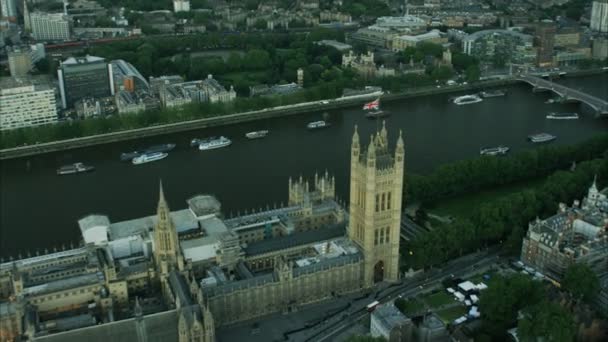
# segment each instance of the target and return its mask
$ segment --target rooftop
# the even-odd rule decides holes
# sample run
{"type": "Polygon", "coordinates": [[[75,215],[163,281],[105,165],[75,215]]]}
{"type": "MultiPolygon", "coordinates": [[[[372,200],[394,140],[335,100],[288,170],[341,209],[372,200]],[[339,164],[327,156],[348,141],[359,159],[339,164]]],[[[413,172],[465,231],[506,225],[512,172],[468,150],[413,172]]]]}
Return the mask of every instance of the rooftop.
{"type": "Polygon", "coordinates": [[[24,288],[23,291],[24,295],[29,296],[34,296],[61,291],[68,289],[76,288],[103,282],[105,278],[101,272],[97,272],[83,275],[78,275],[63,279],[49,282],[44,284],[24,288]]]}
{"type": "Polygon", "coordinates": [[[105,58],[87,55],[84,57],[71,57],[62,62],[62,65],[74,65],[90,63],[95,63],[104,62],[105,58]]]}
{"type": "Polygon", "coordinates": [[[298,246],[310,244],[315,242],[327,240],[345,235],[345,223],[341,223],[330,227],[313,230],[297,233],[287,236],[262,241],[249,244],[245,249],[246,256],[257,255],[298,246]]]}
{"type": "Polygon", "coordinates": [[[379,305],[373,312],[372,315],[373,319],[377,321],[389,331],[395,327],[408,321],[408,318],[391,302],[383,305],[379,305]]]}

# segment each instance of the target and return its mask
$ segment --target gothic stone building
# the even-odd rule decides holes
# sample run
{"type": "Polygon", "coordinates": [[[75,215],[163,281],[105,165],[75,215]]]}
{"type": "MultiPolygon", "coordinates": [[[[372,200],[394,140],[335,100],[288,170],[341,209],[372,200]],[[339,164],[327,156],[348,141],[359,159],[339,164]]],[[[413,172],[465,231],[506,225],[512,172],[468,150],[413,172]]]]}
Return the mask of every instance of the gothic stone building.
{"type": "Polygon", "coordinates": [[[327,174],[315,175],[312,187],[305,179],[289,180],[289,201],[287,205],[225,218],[216,197],[202,194],[189,199],[187,209],[170,212],[161,184],[157,215],[114,223],[102,215],[90,215],[78,221],[86,246],[0,264],[0,314],[2,334],[8,340],[65,341],[214,341],[216,327],[272,313],[297,311],[304,305],[373,286],[380,281],[394,282],[399,280],[399,237],[404,176],[404,144],[400,133],[394,153],[390,150],[387,131],[384,125],[380,131],[372,135],[367,146],[363,146],[356,129],[352,138],[351,155],[350,204],[348,213],[335,197],[335,179],[327,174]]]}

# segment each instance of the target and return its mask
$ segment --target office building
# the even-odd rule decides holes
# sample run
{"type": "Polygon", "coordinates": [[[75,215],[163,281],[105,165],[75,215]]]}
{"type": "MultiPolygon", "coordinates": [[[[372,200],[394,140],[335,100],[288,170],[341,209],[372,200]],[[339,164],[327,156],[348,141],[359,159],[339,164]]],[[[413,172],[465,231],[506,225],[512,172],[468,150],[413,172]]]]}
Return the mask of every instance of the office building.
{"type": "Polygon", "coordinates": [[[0,0],[0,9],[2,16],[0,16],[6,18],[10,21],[15,21],[17,17],[17,10],[16,1],[18,0],[0,0]]]}
{"type": "Polygon", "coordinates": [[[59,85],[63,108],[71,108],[77,100],[87,98],[92,98],[97,99],[114,95],[114,86],[112,64],[107,64],[103,58],[88,55],[85,57],[71,57],[61,63],[58,73],[59,85]]]}
{"type": "Polygon", "coordinates": [[[146,92],[150,90],[150,87],[147,80],[141,74],[132,64],[123,60],[115,60],[111,61],[113,76],[114,86],[116,90],[120,90],[124,88],[129,91],[139,90],[146,91],[146,92]]]}
{"type": "Polygon", "coordinates": [[[37,40],[44,41],[66,41],[70,39],[71,35],[71,25],[69,17],[62,13],[46,13],[37,11],[30,14],[30,25],[32,33],[32,37],[37,40]]]}
{"type": "Polygon", "coordinates": [[[533,46],[533,37],[525,34],[510,30],[485,30],[476,32],[465,37],[462,42],[463,46],[463,52],[469,55],[474,56],[485,62],[493,62],[499,58],[505,63],[513,63],[530,64],[534,62],[536,57],[536,51],[533,46]]]}
{"type": "Polygon", "coordinates": [[[30,52],[28,47],[24,48],[14,47],[8,49],[8,60],[10,73],[12,77],[22,77],[26,75],[31,71],[32,67],[32,61],[30,52]]]}
{"type": "Polygon", "coordinates": [[[598,60],[604,60],[608,58],[608,37],[595,37],[592,42],[592,58],[598,60]]]}
{"type": "Polygon", "coordinates": [[[400,51],[405,49],[408,47],[415,47],[419,44],[423,42],[438,44],[446,43],[448,39],[438,30],[432,30],[423,34],[415,35],[402,35],[394,37],[392,43],[392,51],[400,51]]]}
{"type": "Polygon", "coordinates": [[[542,67],[549,67],[553,66],[553,62],[554,48],[556,28],[555,23],[549,20],[546,20],[539,23],[536,28],[537,50],[537,66],[542,67]]]}
{"type": "Polygon", "coordinates": [[[592,6],[590,27],[592,31],[603,33],[608,33],[608,0],[595,0],[592,6]]]}
{"type": "Polygon", "coordinates": [[[190,10],[190,1],[188,0],[173,0],[173,5],[174,11],[175,13],[182,12],[189,12],[190,10]]]}
{"type": "Polygon", "coordinates": [[[49,124],[57,122],[57,114],[55,96],[54,90],[48,84],[38,83],[31,79],[21,78],[4,78],[0,80],[0,113],[0,130],[5,130],[49,124]]]}

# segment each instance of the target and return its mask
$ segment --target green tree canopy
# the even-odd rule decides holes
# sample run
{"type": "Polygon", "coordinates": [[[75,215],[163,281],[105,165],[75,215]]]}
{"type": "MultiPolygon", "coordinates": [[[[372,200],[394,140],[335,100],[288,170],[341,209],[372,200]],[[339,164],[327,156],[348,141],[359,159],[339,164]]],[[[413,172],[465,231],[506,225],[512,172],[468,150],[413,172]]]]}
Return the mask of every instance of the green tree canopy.
{"type": "Polygon", "coordinates": [[[566,270],[562,285],[564,289],[572,294],[575,298],[589,302],[595,298],[600,289],[600,284],[597,275],[590,269],[588,265],[578,263],[580,264],[573,264],[566,270]]]}
{"type": "Polygon", "coordinates": [[[523,311],[524,318],[519,321],[518,326],[518,336],[521,341],[525,341],[536,342],[541,338],[546,341],[560,341],[567,342],[574,341],[577,331],[575,322],[571,313],[556,303],[544,301],[523,311]]]}

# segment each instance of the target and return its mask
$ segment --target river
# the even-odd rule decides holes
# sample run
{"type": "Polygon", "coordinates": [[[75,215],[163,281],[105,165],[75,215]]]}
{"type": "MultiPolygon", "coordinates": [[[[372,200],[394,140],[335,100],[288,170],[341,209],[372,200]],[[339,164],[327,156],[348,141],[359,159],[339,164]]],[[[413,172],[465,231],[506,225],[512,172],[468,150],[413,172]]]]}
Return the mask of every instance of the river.
{"type": "MultiPolygon", "coordinates": [[[[333,124],[328,130],[308,131],[305,127],[307,122],[323,119],[321,113],[314,113],[136,140],[5,161],[0,164],[0,256],[15,255],[80,241],[77,219],[92,213],[105,214],[114,222],[149,215],[155,213],[158,196],[158,182],[161,177],[169,204],[173,211],[186,207],[185,201],[196,194],[207,193],[216,195],[226,216],[287,201],[288,177],[313,177],[315,171],[323,172],[327,170],[336,177],[336,190],[340,198],[346,199],[348,195],[349,151],[354,124],[358,126],[364,144],[381,123],[365,119],[359,107],[332,111],[329,116],[333,124]],[[179,146],[163,161],[136,166],[119,161],[120,153],[154,144],[175,142],[179,146]],[[202,152],[188,146],[191,138],[224,135],[233,139],[232,147],[202,152]],[[56,167],[78,161],[94,165],[97,170],[91,173],[60,177],[55,174],[56,167]],[[260,140],[246,140],[244,132],[269,128],[270,136],[260,140]]],[[[528,134],[545,131],[558,136],[554,144],[574,144],[608,129],[608,119],[598,119],[577,104],[544,104],[550,93],[533,93],[529,85],[520,84],[509,87],[509,96],[488,99],[476,104],[457,106],[448,102],[448,98],[459,94],[446,94],[421,97],[386,103],[382,106],[393,114],[386,119],[391,144],[395,143],[399,129],[404,130],[407,172],[427,173],[440,164],[461,159],[478,157],[479,147],[506,144],[514,151],[535,147],[525,140],[528,134]],[[575,111],[583,114],[580,120],[564,121],[545,120],[547,111],[575,111]]],[[[604,98],[608,97],[608,74],[559,80],[565,84],[604,98]]]]}

